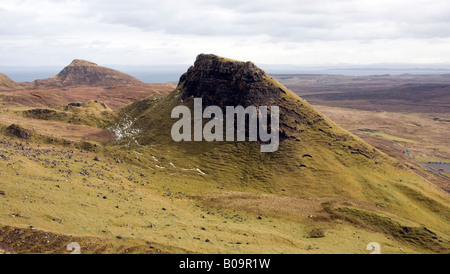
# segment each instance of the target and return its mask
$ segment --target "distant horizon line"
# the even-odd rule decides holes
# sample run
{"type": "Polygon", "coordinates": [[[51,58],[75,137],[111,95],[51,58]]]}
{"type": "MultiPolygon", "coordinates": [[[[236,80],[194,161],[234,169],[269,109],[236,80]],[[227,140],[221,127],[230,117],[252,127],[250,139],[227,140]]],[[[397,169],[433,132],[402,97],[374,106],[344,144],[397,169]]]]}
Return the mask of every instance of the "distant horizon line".
{"type": "MultiPolygon", "coordinates": [[[[340,66],[343,69],[384,69],[382,68],[389,69],[446,69],[450,70],[450,63],[376,63],[360,64],[354,63],[322,64],[269,64],[271,63],[263,64],[254,63],[258,66],[297,68],[327,68],[338,69],[340,66]]],[[[194,64],[162,64],[154,65],[150,64],[146,65],[122,64],[103,64],[92,61],[93,62],[100,66],[112,68],[113,67],[138,68],[149,68],[153,69],[160,68],[179,68],[184,67],[188,68],[194,64]]],[[[23,69],[24,68],[63,68],[69,65],[70,63],[63,65],[0,65],[0,68],[8,68],[12,69],[17,68],[23,69]]]]}
{"type": "MultiPolygon", "coordinates": [[[[434,75],[450,74],[450,63],[446,66],[442,64],[432,67],[422,64],[420,68],[418,64],[393,64],[380,64],[374,64],[362,65],[358,64],[336,65],[275,65],[277,64],[256,65],[271,75],[295,74],[318,75],[335,75],[359,77],[382,75],[391,75],[393,76],[405,74],[416,75],[434,75]]],[[[191,65],[172,64],[170,65],[107,65],[99,64],[99,66],[105,67],[120,71],[130,75],[145,83],[166,83],[178,81],[182,74],[186,72],[191,65]]],[[[10,66],[0,65],[0,72],[6,75],[16,82],[31,82],[40,79],[47,79],[59,73],[65,66],[10,66]]]]}

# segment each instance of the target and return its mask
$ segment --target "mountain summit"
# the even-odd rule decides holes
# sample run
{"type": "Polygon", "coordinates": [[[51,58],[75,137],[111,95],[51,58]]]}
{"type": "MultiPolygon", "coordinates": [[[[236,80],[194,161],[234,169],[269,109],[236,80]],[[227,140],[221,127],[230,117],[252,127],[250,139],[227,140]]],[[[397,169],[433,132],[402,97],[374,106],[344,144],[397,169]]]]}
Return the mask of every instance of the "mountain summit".
{"type": "Polygon", "coordinates": [[[59,73],[55,76],[48,79],[41,80],[37,80],[33,83],[37,86],[53,86],[57,87],[60,86],[64,87],[69,86],[78,86],[82,85],[95,86],[105,86],[128,85],[138,85],[143,83],[135,78],[129,75],[119,71],[97,65],[95,63],[83,60],[75,59],[71,64],[66,67],[59,73]]]}
{"type": "MultiPolygon", "coordinates": [[[[243,175],[246,180],[261,184],[264,180],[268,186],[292,176],[288,187],[296,191],[308,186],[304,191],[318,190],[321,184],[334,193],[334,190],[354,192],[352,175],[365,177],[356,166],[363,165],[369,169],[378,170],[378,165],[382,162],[393,164],[392,160],[357,137],[344,130],[315,109],[311,105],[278,82],[252,63],[233,60],[210,54],[200,54],[193,65],[181,76],[178,87],[168,96],[159,98],[150,97],[123,108],[115,126],[120,136],[128,142],[137,143],[141,145],[162,144],[181,150],[201,152],[206,157],[203,166],[211,166],[209,172],[218,176],[225,176],[229,183],[241,180],[243,175]],[[260,155],[258,145],[247,142],[174,142],[171,137],[171,128],[176,121],[171,118],[171,112],[175,107],[183,105],[193,110],[194,98],[202,98],[204,108],[217,105],[223,109],[227,106],[279,106],[280,150],[270,155],[260,155]],[[223,163],[223,159],[219,160],[221,167],[217,168],[214,164],[216,160],[215,151],[226,158],[238,158],[242,163],[230,173],[221,173],[228,165],[234,167],[235,162],[223,163]],[[315,185],[310,185],[310,181],[315,181],[315,185]]],[[[188,158],[193,155],[183,155],[188,158]]]]}
{"type": "Polygon", "coordinates": [[[269,77],[259,68],[251,62],[242,62],[224,58],[211,54],[201,54],[197,58],[194,64],[180,79],[180,85],[184,90],[182,97],[184,101],[190,97],[201,97],[206,105],[217,105],[221,107],[242,105],[243,106],[267,104],[270,98],[275,98],[279,96],[280,89],[265,84],[269,77]]]}
{"type": "MultiPolygon", "coordinates": [[[[171,119],[171,112],[176,106],[183,105],[193,109],[194,98],[202,98],[204,108],[211,106],[220,106],[223,110],[227,106],[279,106],[279,125],[281,145],[281,151],[274,153],[287,161],[280,164],[280,168],[306,166],[305,162],[309,163],[306,174],[314,170],[321,170],[324,166],[320,161],[326,162],[330,159],[337,159],[336,166],[342,166],[346,171],[347,160],[374,163],[385,156],[372,147],[343,129],[314,109],[311,105],[275,80],[251,62],[244,62],[233,60],[210,54],[200,54],[193,65],[181,76],[177,88],[168,96],[161,98],[150,97],[122,109],[123,115],[119,115],[117,123],[118,129],[127,124],[127,129],[134,134],[119,134],[125,138],[131,138],[140,144],[147,145],[155,142],[168,143],[177,147],[192,146],[202,150],[211,144],[174,143],[171,137],[171,127],[175,121],[171,119]],[[342,153],[351,156],[343,161],[335,158],[342,153]],[[306,160],[303,155],[314,156],[314,161],[306,160]]],[[[243,146],[252,146],[244,141],[243,146]]],[[[214,144],[219,148],[224,144],[214,144]]],[[[318,173],[318,178],[324,175],[318,173]]],[[[254,158],[248,161],[253,162],[254,158]]]]}

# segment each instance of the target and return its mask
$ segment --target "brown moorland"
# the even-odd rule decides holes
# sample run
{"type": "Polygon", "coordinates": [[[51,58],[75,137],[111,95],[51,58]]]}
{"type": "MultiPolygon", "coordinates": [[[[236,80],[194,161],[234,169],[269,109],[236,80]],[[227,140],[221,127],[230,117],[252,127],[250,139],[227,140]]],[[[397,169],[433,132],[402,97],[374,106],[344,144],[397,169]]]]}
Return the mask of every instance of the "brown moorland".
{"type": "Polygon", "coordinates": [[[320,111],[344,128],[385,153],[393,157],[414,170],[420,175],[446,191],[450,192],[450,178],[443,172],[429,167],[429,163],[450,163],[450,104],[450,75],[416,75],[405,74],[401,75],[346,76],[334,75],[274,75],[275,78],[312,104],[320,111]]]}
{"type": "Polygon", "coordinates": [[[450,113],[450,74],[436,75],[416,75],[404,74],[401,75],[346,76],[338,75],[274,75],[274,78],[278,80],[284,85],[309,102],[313,104],[364,110],[379,111],[417,113],[450,113]]]}

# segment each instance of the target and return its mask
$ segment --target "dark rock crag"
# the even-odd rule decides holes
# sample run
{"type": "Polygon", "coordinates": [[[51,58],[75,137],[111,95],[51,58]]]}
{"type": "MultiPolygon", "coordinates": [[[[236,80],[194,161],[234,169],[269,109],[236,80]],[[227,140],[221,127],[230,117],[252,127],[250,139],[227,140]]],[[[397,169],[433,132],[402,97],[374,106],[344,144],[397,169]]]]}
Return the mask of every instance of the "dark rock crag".
{"type": "Polygon", "coordinates": [[[181,76],[179,86],[185,91],[183,94],[183,100],[193,97],[202,98],[204,105],[216,105],[221,107],[241,105],[245,107],[252,105],[268,105],[271,98],[278,98],[282,90],[268,83],[269,76],[252,62],[244,62],[236,61],[209,54],[200,54],[197,58],[193,66],[191,66],[187,72],[181,76]]]}

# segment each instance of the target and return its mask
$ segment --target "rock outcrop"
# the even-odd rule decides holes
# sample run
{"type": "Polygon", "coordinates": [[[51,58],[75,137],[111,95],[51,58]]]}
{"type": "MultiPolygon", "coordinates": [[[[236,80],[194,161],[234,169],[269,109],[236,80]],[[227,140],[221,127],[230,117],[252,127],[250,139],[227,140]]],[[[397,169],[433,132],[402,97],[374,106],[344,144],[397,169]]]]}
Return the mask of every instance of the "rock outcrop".
{"type": "Polygon", "coordinates": [[[13,124],[6,128],[6,133],[10,134],[9,135],[17,137],[21,139],[28,139],[32,136],[32,132],[29,130],[25,129],[22,127],[16,124],[13,124]]]}
{"type": "Polygon", "coordinates": [[[202,97],[205,105],[217,105],[221,107],[241,105],[245,107],[251,105],[266,105],[271,98],[278,98],[281,90],[269,83],[270,76],[251,62],[246,62],[236,61],[210,54],[201,54],[197,58],[194,64],[180,79],[179,87],[183,88],[183,101],[191,97],[202,97]]]}

